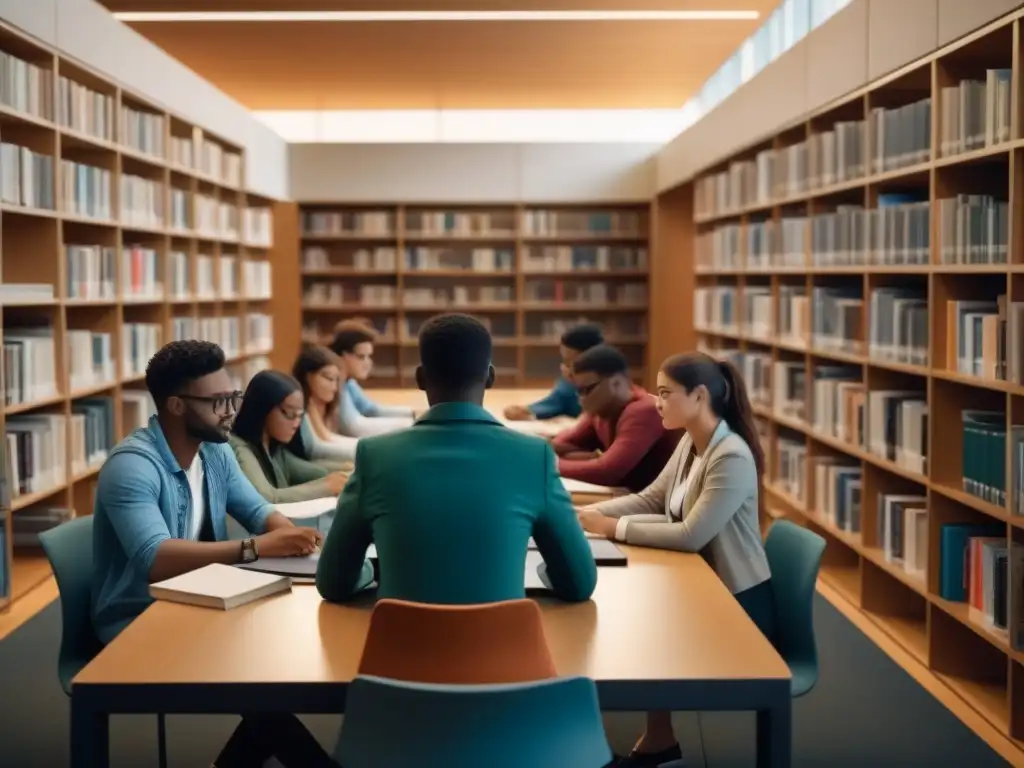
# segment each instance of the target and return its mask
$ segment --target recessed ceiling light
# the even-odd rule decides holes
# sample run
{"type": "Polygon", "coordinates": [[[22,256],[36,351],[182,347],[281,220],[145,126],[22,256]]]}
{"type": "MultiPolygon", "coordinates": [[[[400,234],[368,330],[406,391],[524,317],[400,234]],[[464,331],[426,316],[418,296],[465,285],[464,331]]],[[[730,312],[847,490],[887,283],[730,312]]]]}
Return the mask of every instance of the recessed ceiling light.
{"type": "Polygon", "coordinates": [[[741,10],[727,11],[723,10],[689,11],[654,10],[606,11],[596,10],[584,11],[552,10],[543,11],[363,11],[249,12],[118,12],[112,15],[124,22],[347,22],[487,21],[742,21],[757,20],[760,15],[757,11],[741,10]]]}

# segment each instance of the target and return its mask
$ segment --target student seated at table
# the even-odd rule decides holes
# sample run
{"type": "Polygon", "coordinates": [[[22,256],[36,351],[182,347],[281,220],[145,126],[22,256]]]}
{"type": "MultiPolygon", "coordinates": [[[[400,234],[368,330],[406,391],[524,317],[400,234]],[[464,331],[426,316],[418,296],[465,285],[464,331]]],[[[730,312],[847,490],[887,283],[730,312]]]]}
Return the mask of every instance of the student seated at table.
{"type": "Polygon", "coordinates": [[[550,393],[540,400],[526,406],[513,404],[504,410],[504,417],[509,420],[544,420],[562,417],[576,418],[582,413],[577,391],[572,381],[572,366],[581,354],[594,347],[603,343],[603,334],[599,325],[586,323],[577,325],[569,329],[562,335],[559,350],[561,358],[561,376],[556,382],[550,393]]]}
{"type": "Polygon", "coordinates": [[[588,600],[596,584],[596,568],[590,546],[577,521],[575,510],[557,472],[554,453],[547,442],[509,429],[482,407],[485,391],[493,385],[492,339],[481,322],[460,313],[434,317],[423,326],[419,338],[420,360],[415,379],[432,407],[408,430],[359,440],[355,470],[343,492],[317,567],[317,588],[328,601],[348,601],[363,585],[363,562],[369,543],[376,543],[380,574],[379,596],[431,603],[460,604],[492,602],[525,597],[524,564],[531,535],[545,561],[548,579],[555,594],[568,601],[588,600]]]}
{"type": "MultiPolygon", "coordinates": [[[[313,553],[321,540],[316,529],[295,526],[258,493],[242,473],[227,441],[232,420],[243,395],[234,389],[226,370],[224,353],[216,344],[200,341],[176,341],[165,346],[149,361],[145,381],[157,409],[147,426],[134,431],[113,449],[99,474],[94,504],[92,622],[98,640],[107,645],[152,603],[148,585],[215,563],[237,564],[257,556],[281,557],[313,553]],[[255,536],[241,541],[229,541],[225,519],[229,514],[255,536]]],[[[333,766],[333,761],[293,715],[260,715],[245,718],[215,764],[218,768],[257,765],[274,755],[288,766],[333,766]]]]}
{"type": "MultiPolygon", "coordinates": [[[[764,459],[744,381],[731,363],[718,361],[701,353],[678,355],[666,360],[658,375],[658,407],[667,429],[687,431],[673,456],[657,479],[642,492],[585,508],[578,514],[584,529],[625,543],[702,554],[767,638],[774,641],[775,603],[770,571],[762,541],[759,520],[764,459]]],[[[668,712],[649,712],[646,732],[630,755],[618,761],[619,768],[650,766],[681,758],[668,712]]]]}
{"type": "Polygon", "coordinates": [[[574,362],[572,375],[584,414],[578,423],[553,439],[553,447],[559,458],[559,471],[563,477],[600,485],[638,491],[646,487],[658,476],[679,442],[680,432],[664,428],[653,397],[630,379],[628,362],[619,350],[607,345],[599,345],[585,352],[574,362]]]}
{"type": "Polygon", "coordinates": [[[301,351],[293,365],[292,374],[302,388],[306,404],[306,411],[299,429],[289,446],[294,453],[329,469],[351,471],[357,439],[341,435],[336,431],[338,402],[341,377],[337,358],[331,351],[319,346],[308,346],[301,351]]]}
{"type": "Polygon", "coordinates": [[[289,375],[273,370],[265,370],[256,374],[249,382],[240,408],[234,420],[229,441],[242,471],[260,495],[272,503],[289,503],[334,496],[340,493],[349,475],[339,471],[331,472],[298,456],[287,447],[294,437],[305,414],[303,391],[298,382],[289,375]]]}
{"type": "Polygon", "coordinates": [[[377,404],[366,395],[358,381],[368,379],[372,369],[374,346],[377,334],[370,326],[358,321],[344,321],[336,326],[334,338],[329,348],[338,358],[342,385],[339,393],[338,430],[340,434],[354,438],[378,435],[411,426],[415,417],[413,409],[406,407],[390,407],[377,404]]]}

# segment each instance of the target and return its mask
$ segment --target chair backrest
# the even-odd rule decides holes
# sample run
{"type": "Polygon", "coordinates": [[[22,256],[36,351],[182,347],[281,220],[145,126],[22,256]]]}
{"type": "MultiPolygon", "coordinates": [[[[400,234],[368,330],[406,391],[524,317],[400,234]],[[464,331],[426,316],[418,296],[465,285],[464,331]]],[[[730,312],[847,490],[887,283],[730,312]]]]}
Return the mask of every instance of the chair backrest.
{"type": "Polygon", "coordinates": [[[554,677],[556,673],[543,629],[540,610],[534,601],[526,599],[476,605],[431,605],[390,599],[379,600],[372,613],[359,670],[360,674],[425,683],[490,684],[532,681],[554,677]]]}
{"type": "Polygon", "coordinates": [[[612,758],[605,735],[594,681],[580,677],[500,685],[436,685],[358,676],[348,688],[344,721],[335,759],[346,768],[406,768],[412,764],[420,768],[568,768],[603,768],[612,758]]]}
{"type": "MultiPolygon", "coordinates": [[[[790,668],[801,667],[804,674],[812,670],[816,679],[817,667],[817,655],[813,619],[813,603],[817,578],[825,542],[822,537],[789,521],[779,520],[772,524],[765,543],[765,548],[771,573],[777,613],[775,646],[790,668]]],[[[805,691],[794,691],[796,696],[805,691]]]]}
{"type": "Polygon", "coordinates": [[[70,693],[72,679],[103,647],[95,634],[91,619],[91,583],[93,571],[93,517],[89,515],[74,519],[40,534],[40,542],[53,570],[60,595],[62,618],[62,638],[58,661],[58,676],[65,693],[70,693]]]}

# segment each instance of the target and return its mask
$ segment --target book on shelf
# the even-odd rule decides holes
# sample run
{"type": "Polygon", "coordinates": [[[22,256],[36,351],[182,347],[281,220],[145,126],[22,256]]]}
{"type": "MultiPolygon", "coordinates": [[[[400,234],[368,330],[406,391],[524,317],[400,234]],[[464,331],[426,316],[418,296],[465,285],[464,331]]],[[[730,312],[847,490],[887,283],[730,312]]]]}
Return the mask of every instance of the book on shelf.
{"type": "Polygon", "coordinates": [[[239,209],[234,203],[221,201],[218,204],[218,210],[217,233],[221,239],[233,242],[239,240],[239,209]]]}
{"type": "Polygon", "coordinates": [[[405,268],[409,271],[450,270],[462,270],[468,272],[486,273],[493,272],[513,273],[515,268],[515,253],[513,248],[494,248],[484,247],[467,249],[446,247],[410,247],[405,248],[405,268]]]}
{"type": "Polygon", "coordinates": [[[808,315],[814,319],[811,332],[814,348],[820,350],[831,350],[853,354],[863,354],[863,344],[861,340],[864,305],[860,286],[813,286],[808,315]]]}
{"type": "Polygon", "coordinates": [[[962,427],[962,491],[997,506],[1006,506],[1006,416],[1005,412],[966,409],[961,411],[962,427]]]}
{"type": "Polygon", "coordinates": [[[10,457],[10,466],[13,470],[11,477],[11,494],[13,498],[51,490],[67,482],[66,448],[67,444],[67,420],[64,415],[52,414],[20,414],[7,417],[5,425],[6,449],[10,457]]]}
{"type": "Polygon", "coordinates": [[[730,286],[697,287],[694,291],[693,309],[694,315],[694,326],[698,329],[733,331],[737,329],[738,318],[737,301],[737,288],[730,286]]]}
{"type": "Polygon", "coordinates": [[[851,533],[859,533],[861,522],[860,497],[862,470],[860,464],[846,458],[816,457],[813,461],[814,499],[814,514],[821,516],[825,523],[839,530],[851,533]]]}
{"type": "Polygon", "coordinates": [[[1001,537],[1005,541],[1005,525],[996,523],[973,524],[969,523],[950,523],[939,526],[939,597],[954,602],[967,602],[970,573],[969,565],[970,541],[975,538],[982,539],[1001,537]]]}
{"type": "MultiPolygon", "coordinates": [[[[1017,372],[1020,366],[1018,350],[1006,348],[1007,304],[1005,295],[999,295],[995,301],[948,300],[946,306],[946,354],[947,366],[960,373],[987,379],[1006,380],[1008,358],[1017,372]]],[[[1011,313],[1014,321],[1021,320],[1021,312],[1011,313]]]]}
{"type": "Polygon", "coordinates": [[[29,62],[5,51],[0,51],[0,102],[11,109],[47,120],[51,119],[53,100],[53,76],[51,71],[29,62]]]}
{"type": "Polygon", "coordinates": [[[67,281],[67,298],[81,300],[113,300],[116,295],[116,248],[97,245],[81,245],[67,244],[65,248],[65,254],[67,281]]]}
{"type": "Polygon", "coordinates": [[[3,344],[4,358],[2,367],[5,405],[25,404],[46,400],[58,395],[56,369],[56,351],[52,327],[47,326],[18,328],[12,327],[3,329],[3,344]]]}
{"type": "Polygon", "coordinates": [[[770,286],[761,286],[747,285],[742,293],[743,306],[742,332],[749,337],[769,341],[773,338],[775,331],[775,322],[772,292],[770,286]]]}
{"type": "Polygon", "coordinates": [[[807,141],[801,142],[776,150],[773,166],[773,178],[772,191],[774,199],[782,199],[799,195],[806,191],[809,173],[809,155],[807,141]]]}
{"type": "Polygon", "coordinates": [[[115,426],[114,401],[112,397],[82,398],[73,402],[70,420],[71,453],[72,457],[71,472],[73,477],[102,464],[117,441],[115,426]]]}
{"type": "Polygon", "coordinates": [[[220,270],[218,285],[218,296],[223,299],[232,299],[237,298],[239,294],[237,260],[235,255],[222,253],[218,260],[219,272],[220,270]]]}
{"type": "Polygon", "coordinates": [[[187,300],[192,297],[189,255],[186,251],[171,251],[168,255],[169,262],[168,273],[170,284],[170,299],[175,300],[187,300]]]}
{"type": "Polygon", "coordinates": [[[559,272],[591,272],[605,274],[620,271],[642,271],[648,269],[648,252],[646,247],[595,245],[567,245],[536,244],[528,246],[523,253],[522,271],[528,273],[559,272]]]}
{"type": "Polygon", "coordinates": [[[218,236],[218,203],[215,197],[204,194],[194,194],[194,227],[197,234],[201,237],[215,240],[218,236]]]}
{"type": "Polygon", "coordinates": [[[171,341],[180,341],[192,339],[196,338],[196,320],[192,317],[174,317],[171,321],[171,341]]]}
{"type": "Polygon", "coordinates": [[[194,144],[191,138],[171,135],[170,138],[170,158],[172,163],[180,167],[188,169],[194,168],[195,159],[194,156],[194,144]]]}
{"type": "Polygon", "coordinates": [[[183,232],[190,232],[192,228],[191,212],[192,210],[190,191],[177,188],[170,188],[170,227],[175,230],[183,232]]]}
{"type": "Polygon", "coordinates": [[[812,263],[817,266],[846,266],[863,264],[866,257],[866,250],[868,225],[867,212],[861,205],[838,205],[834,211],[816,214],[810,217],[812,263]]]}
{"type": "Polygon", "coordinates": [[[747,225],[747,244],[746,255],[747,259],[746,268],[753,271],[770,269],[775,262],[775,255],[778,250],[779,230],[775,220],[752,220],[747,225]]]}
{"type": "Polygon", "coordinates": [[[446,210],[448,211],[405,211],[404,222],[406,234],[415,237],[431,237],[442,236],[446,237],[475,236],[513,236],[516,230],[514,213],[510,212],[475,212],[446,210]]]}
{"type": "Polygon", "coordinates": [[[877,207],[868,211],[867,220],[869,242],[873,257],[870,262],[880,265],[921,265],[929,263],[931,242],[931,205],[926,193],[888,193],[879,195],[877,207]]]}
{"type": "Polygon", "coordinates": [[[860,367],[840,365],[819,365],[814,368],[811,396],[811,423],[815,432],[831,437],[859,448],[864,446],[864,416],[866,408],[866,394],[860,367]]]}
{"type": "MultiPolygon", "coordinates": [[[[639,211],[593,211],[547,210],[529,209],[522,212],[522,233],[528,236],[569,236],[580,235],[645,236],[647,232],[647,216],[639,211]]],[[[515,229],[513,224],[509,229],[515,229]]]]}
{"type": "Polygon", "coordinates": [[[797,362],[775,361],[772,366],[771,378],[772,384],[772,409],[777,415],[801,421],[805,420],[805,388],[806,370],[803,362],[797,362]]]}
{"type": "Polygon", "coordinates": [[[101,385],[115,383],[116,379],[112,338],[111,334],[106,332],[98,332],[86,329],[67,329],[68,381],[72,392],[101,385]]]}
{"type": "Polygon", "coordinates": [[[315,306],[364,308],[393,308],[397,306],[398,296],[397,287],[393,285],[365,284],[360,285],[340,282],[310,282],[303,295],[304,304],[315,306]]]}
{"type": "Polygon", "coordinates": [[[806,491],[807,449],[804,440],[793,440],[780,436],[777,441],[778,461],[777,473],[774,483],[776,487],[800,503],[804,503],[806,491]]]}
{"type": "Polygon", "coordinates": [[[120,142],[126,147],[144,154],[160,158],[165,156],[164,142],[165,124],[165,116],[133,108],[123,104],[121,108],[120,142]]]}
{"type": "Polygon", "coordinates": [[[250,312],[246,317],[246,351],[250,353],[257,353],[270,351],[273,345],[273,318],[270,314],[250,312]]]}
{"type": "Polygon", "coordinates": [[[145,428],[148,424],[150,417],[156,415],[155,404],[147,390],[126,389],[121,392],[123,420],[123,427],[127,435],[137,429],[145,428]]]}
{"type": "Polygon", "coordinates": [[[112,220],[112,175],[109,170],[63,159],[61,163],[61,197],[63,210],[73,215],[105,221],[112,220]]]}
{"type": "Polygon", "coordinates": [[[985,80],[965,79],[955,85],[942,87],[939,94],[941,105],[940,152],[941,156],[950,156],[996,145],[1009,140],[1011,133],[1011,111],[1012,69],[986,69],[985,80]]]}
{"type": "Polygon", "coordinates": [[[164,187],[162,182],[128,174],[122,174],[120,178],[119,192],[121,224],[130,227],[138,227],[150,229],[161,229],[165,226],[164,209],[164,187]]]}
{"type": "Polygon", "coordinates": [[[251,206],[244,209],[243,224],[243,239],[246,245],[253,247],[270,248],[273,242],[272,235],[272,213],[269,207],[255,207],[251,206]]]}
{"type": "Polygon", "coordinates": [[[0,145],[0,200],[6,204],[46,210],[55,210],[55,193],[54,160],[51,156],[34,152],[25,147],[3,141],[0,145]]]}
{"type": "Polygon", "coordinates": [[[253,299],[270,299],[272,294],[272,267],[270,261],[247,259],[243,264],[243,285],[246,298],[253,299]]]}
{"type": "Polygon", "coordinates": [[[824,188],[862,178],[866,172],[866,120],[854,120],[852,121],[837,121],[830,130],[814,133],[808,138],[810,171],[807,186],[812,189],[824,188]]]}
{"type": "Polygon", "coordinates": [[[216,298],[217,293],[216,288],[214,266],[214,258],[205,254],[197,254],[196,259],[196,280],[195,295],[197,299],[208,300],[216,298]]]}
{"type": "Polygon", "coordinates": [[[1007,260],[1009,237],[1009,210],[1007,202],[988,195],[975,195],[961,194],[954,197],[938,200],[940,262],[944,264],[1005,264],[1007,260]]]}
{"type": "Polygon", "coordinates": [[[869,120],[871,134],[872,162],[872,171],[877,174],[925,162],[929,159],[931,147],[931,97],[926,97],[915,102],[894,108],[878,107],[871,109],[869,120]]]}
{"type": "Polygon", "coordinates": [[[302,258],[302,266],[304,270],[346,269],[355,272],[371,271],[388,272],[394,272],[397,268],[397,249],[390,246],[382,246],[370,248],[359,248],[347,254],[344,263],[334,263],[329,255],[328,250],[320,246],[307,246],[303,249],[302,258]]]}
{"type": "Polygon", "coordinates": [[[151,300],[163,298],[164,291],[159,266],[159,254],[155,249],[138,245],[130,245],[126,243],[122,251],[122,267],[121,271],[122,287],[122,298],[132,300],[151,300]]]}
{"type": "Polygon", "coordinates": [[[698,271],[736,270],[742,267],[741,235],[742,227],[737,224],[730,224],[717,227],[711,231],[703,233],[697,236],[695,246],[695,266],[698,271]]]}
{"type": "Polygon", "coordinates": [[[54,285],[46,283],[0,283],[0,304],[12,305],[19,304],[46,304],[54,301],[54,285]]]}
{"type": "Polygon", "coordinates": [[[965,557],[965,588],[969,620],[999,634],[1007,634],[1009,613],[1009,549],[1007,540],[1005,534],[999,535],[972,537],[968,539],[968,548],[965,557]]]}
{"type": "Polygon", "coordinates": [[[906,470],[921,475],[926,475],[928,450],[927,445],[929,408],[925,391],[873,390],[867,392],[867,417],[864,441],[867,450],[874,455],[889,461],[906,470]]]}
{"type": "Polygon", "coordinates": [[[887,287],[874,289],[870,295],[868,352],[871,358],[913,365],[926,366],[929,362],[929,318],[927,293],[925,289],[910,287],[904,288],[887,287]]]}
{"type": "Polygon", "coordinates": [[[160,324],[154,323],[137,323],[127,322],[122,325],[122,341],[121,350],[123,370],[122,374],[124,378],[131,378],[144,375],[149,361],[162,345],[162,328],[160,324]]]}
{"type": "Polygon", "coordinates": [[[482,304],[493,305],[504,304],[513,305],[515,297],[514,287],[510,285],[484,286],[467,285],[456,285],[435,288],[423,287],[405,287],[402,296],[403,306],[407,308],[419,307],[424,308],[463,307],[482,304]]]}
{"type": "Polygon", "coordinates": [[[899,566],[909,574],[923,578],[927,569],[928,536],[927,531],[928,518],[927,499],[922,495],[907,495],[879,493],[877,504],[877,542],[886,561],[899,566]]]}
{"type": "Polygon", "coordinates": [[[778,340],[782,343],[801,348],[806,348],[811,334],[811,316],[810,305],[804,286],[784,285],[779,286],[778,315],[776,325],[778,340]]]}
{"type": "Polygon", "coordinates": [[[396,214],[392,211],[315,211],[303,210],[301,214],[301,232],[305,236],[358,235],[374,237],[393,236],[396,231],[396,214]]]}
{"type": "Polygon", "coordinates": [[[524,288],[524,300],[533,303],[549,303],[555,305],[579,303],[600,306],[611,304],[624,305],[635,305],[647,303],[647,287],[645,283],[611,283],[595,281],[577,282],[566,280],[539,279],[535,277],[526,282],[524,288]]]}

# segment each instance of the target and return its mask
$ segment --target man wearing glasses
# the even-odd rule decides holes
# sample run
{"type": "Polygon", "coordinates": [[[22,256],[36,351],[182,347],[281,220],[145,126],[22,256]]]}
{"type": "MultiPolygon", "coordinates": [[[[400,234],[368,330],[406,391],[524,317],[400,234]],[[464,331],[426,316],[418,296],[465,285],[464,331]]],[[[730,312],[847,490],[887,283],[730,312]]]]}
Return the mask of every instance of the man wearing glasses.
{"type": "Polygon", "coordinates": [[[98,638],[106,645],[151,603],[148,585],[213,563],[236,564],[264,557],[298,556],[313,553],[320,541],[316,529],[295,526],[259,495],[241,471],[226,441],[243,395],[231,385],[222,350],[213,343],[191,340],[168,343],[153,357],[147,366],[146,383],[158,411],[149,424],[126,437],[111,453],[99,475],[94,507],[93,625],[98,638]],[[240,541],[228,539],[227,514],[256,536],[240,541]]]}

